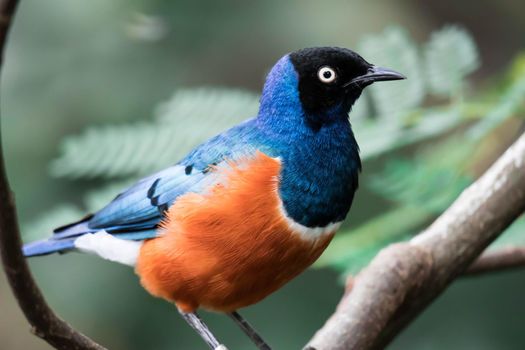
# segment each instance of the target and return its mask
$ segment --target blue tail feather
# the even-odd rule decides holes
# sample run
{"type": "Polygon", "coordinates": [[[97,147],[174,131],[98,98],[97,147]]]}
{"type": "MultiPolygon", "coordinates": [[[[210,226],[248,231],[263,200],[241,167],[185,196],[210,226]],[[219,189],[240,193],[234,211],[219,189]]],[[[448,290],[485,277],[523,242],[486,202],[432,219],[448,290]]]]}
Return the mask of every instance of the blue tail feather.
{"type": "Polygon", "coordinates": [[[44,255],[55,253],[59,253],[74,249],[75,247],[74,242],[76,238],[60,240],[52,240],[54,239],[36,241],[23,245],[23,252],[24,256],[28,257],[44,255]]]}
{"type": "MultiPolygon", "coordinates": [[[[72,237],[61,238],[57,238],[56,235],[48,239],[33,242],[23,245],[23,252],[24,256],[28,257],[46,255],[54,253],[63,253],[75,249],[75,240],[80,236],[84,234],[90,234],[94,232],[86,232],[82,233],[79,233],[72,237]]],[[[146,230],[132,232],[116,233],[112,234],[117,238],[125,240],[132,240],[139,241],[153,238],[157,236],[157,229],[152,229],[146,230]]]]}
{"type": "Polygon", "coordinates": [[[143,240],[153,238],[157,236],[157,231],[156,226],[159,220],[156,218],[135,223],[129,227],[125,225],[121,226],[106,227],[100,228],[93,228],[89,226],[90,220],[92,216],[88,216],[78,221],[58,228],[54,230],[54,234],[50,238],[29,243],[23,246],[23,253],[25,257],[40,256],[55,253],[63,253],[75,249],[75,240],[82,235],[94,233],[98,231],[103,230],[121,239],[128,240],[143,240]]]}

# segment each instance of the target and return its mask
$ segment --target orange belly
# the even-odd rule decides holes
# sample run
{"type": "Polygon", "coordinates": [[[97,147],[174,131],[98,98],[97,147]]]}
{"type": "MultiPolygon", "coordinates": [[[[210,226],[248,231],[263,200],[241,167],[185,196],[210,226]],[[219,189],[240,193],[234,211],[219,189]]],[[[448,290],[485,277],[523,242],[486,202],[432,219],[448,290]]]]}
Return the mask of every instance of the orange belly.
{"type": "Polygon", "coordinates": [[[291,229],[280,208],[281,203],[277,191],[281,162],[258,152],[254,158],[246,159],[242,163],[214,170],[222,173],[227,180],[219,182],[205,194],[189,193],[180,197],[170,208],[161,229],[161,236],[144,242],[139,255],[136,268],[142,284],[151,294],[174,302],[182,311],[189,312],[201,307],[208,309],[227,312],[258,302],[296,276],[314,262],[329,244],[334,232],[329,232],[316,238],[305,238],[291,229]]]}

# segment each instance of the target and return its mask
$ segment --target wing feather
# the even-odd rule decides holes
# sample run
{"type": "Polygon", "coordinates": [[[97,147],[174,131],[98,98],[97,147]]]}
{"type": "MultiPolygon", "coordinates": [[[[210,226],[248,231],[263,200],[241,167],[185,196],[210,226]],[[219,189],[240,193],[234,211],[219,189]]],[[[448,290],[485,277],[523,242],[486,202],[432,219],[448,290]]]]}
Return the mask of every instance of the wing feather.
{"type": "Polygon", "coordinates": [[[251,154],[258,148],[256,144],[256,129],[254,118],[213,138],[196,148],[185,158],[175,165],[143,179],[115,197],[115,199],[95,214],[76,224],[57,229],[52,239],[64,239],[74,237],[86,233],[104,230],[125,239],[145,239],[154,237],[156,228],[162,219],[164,213],[180,195],[190,192],[200,193],[217,180],[216,172],[209,171],[212,166],[219,165],[226,161],[234,161],[239,158],[251,154]]]}

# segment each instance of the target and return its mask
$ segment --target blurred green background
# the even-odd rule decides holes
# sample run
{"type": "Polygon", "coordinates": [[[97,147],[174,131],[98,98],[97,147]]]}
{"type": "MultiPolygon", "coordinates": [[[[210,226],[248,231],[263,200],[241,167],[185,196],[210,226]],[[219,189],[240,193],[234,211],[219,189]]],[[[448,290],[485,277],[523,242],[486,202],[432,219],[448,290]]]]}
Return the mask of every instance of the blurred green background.
{"type": "MultiPolygon", "coordinates": [[[[319,263],[322,268],[311,269],[263,302],[242,312],[276,349],[299,349],[333,311],[342,293],[341,272],[355,272],[381,245],[406,236],[429,222],[471,179],[476,177],[511,141],[524,123],[515,119],[516,108],[502,117],[500,110],[517,100],[523,110],[521,80],[525,72],[520,53],[525,47],[525,3],[519,0],[483,1],[357,1],[274,0],[254,2],[243,1],[93,0],[22,0],[8,47],[2,87],[2,129],[8,170],[27,240],[45,236],[50,232],[35,232],[35,222],[62,203],[71,203],[58,211],[72,214],[86,209],[85,192],[104,186],[109,180],[121,181],[138,176],[142,170],[128,172],[121,176],[79,175],[80,170],[63,165],[67,158],[83,156],[61,145],[65,136],[82,134],[87,127],[121,127],[153,122],[158,114],[158,106],[180,89],[207,86],[238,88],[259,93],[267,70],[283,54],[302,47],[332,45],[357,48],[369,34],[388,36],[395,24],[418,44],[425,43],[446,24],[458,24],[472,36],[478,48],[477,59],[465,65],[475,71],[467,86],[445,98],[435,87],[428,96],[419,95],[403,122],[417,124],[429,113],[428,105],[446,106],[447,116],[461,106],[459,121],[437,135],[418,130],[421,140],[408,146],[378,146],[373,141],[384,134],[385,118],[356,124],[364,125],[362,134],[355,130],[364,155],[383,149],[365,162],[361,186],[342,237],[319,263]],[[409,191],[415,181],[392,188],[422,163],[420,186],[452,188],[447,198],[437,198],[430,209],[418,217],[412,209],[422,197],[409,191]],[[496,130],[484,131],[484,138],[470,147],[449,142],[444,147],[441,141],[461,137],[486,114],[492,114],[496,130]],[[428,146],[437,144],[449,154],[449,147],[465,150],[455,163],[441,166],[428,155],[428,146]],[[383,212],[393,213],[387,226],[400,234],[359,244],[351,244],[359,234],[372,237],[371,221],[385,234],[383,212]],[[429,181],[440,170],[464,166],[464,155],[476,154],[476,161],[445,183],[429,181]],[[400,217],[408,205],[409,218],[419,218],[410,226],[400,217]],[[366,138],[367,124],[373,125],[379,136],[366,138]],[[455,102],[457,96],[476,103],[455,102]],[[485,99],[497,102],[485,107],[485,99]],[[62,154],[61,162],[51,162],[62,154]]],[[[32,270],[50,304],[70,323],[110,349],[205,349],[204,345],[181,320],[173,306],[153,298],[143,291],[131,269],[77,253],[31,260],[32,270]]],[[[525,270],[457,281],[392,344],[389,349],[525,349],[525,270]]],[[[2,274],[0,278],[0,348],[8,350],[50,348],[31,334],[2,274]]],[[[253,346],[226,316],[203,313],[211,328],[231,349],[249,349],[253,346]]],[[[361,106],[361,115],[381,114],[379,95],[371,95],[368,108],[361,106]]],[[[179,124],[179,130],[192,121],[191,113],[179,124]]],[[[196,126],[206,128],[206,119],[196,126]]],[[[410,130],[408,124],[395,130],[410,130]]]]}

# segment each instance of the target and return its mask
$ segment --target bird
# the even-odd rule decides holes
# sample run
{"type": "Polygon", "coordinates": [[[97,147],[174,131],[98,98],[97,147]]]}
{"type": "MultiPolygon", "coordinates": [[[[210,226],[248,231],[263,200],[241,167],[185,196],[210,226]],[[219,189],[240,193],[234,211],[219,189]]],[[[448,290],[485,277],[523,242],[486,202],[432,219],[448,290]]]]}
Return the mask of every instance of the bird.
{"type": "Polygon", "coordinates": [[[217,339],[197,313],[198,308],[228,314],[261,350],[271,348],[236,310],[259,302],[305,270],[321,255],[349,212],[357,189],[361,163],[358,145],[351,126],[351,109],[365,88],[375,82],[406,79],[401,73],[369,63],[357,53],[349,49],[336,47],[314,47],[294,51],[281,57],[269,72],[264,83],[257,115],[205,141],[172,166],[142,179],[119,194],[102,209],[75,222],[55,229],[52,237],[23,245],[23,253],[27,257],[74,251],[94,254],[102,258],[134,267],[143,287],[151,294],[174,304],[184,319],[202,338],[211,349],[227,349],[217,339]]]}

